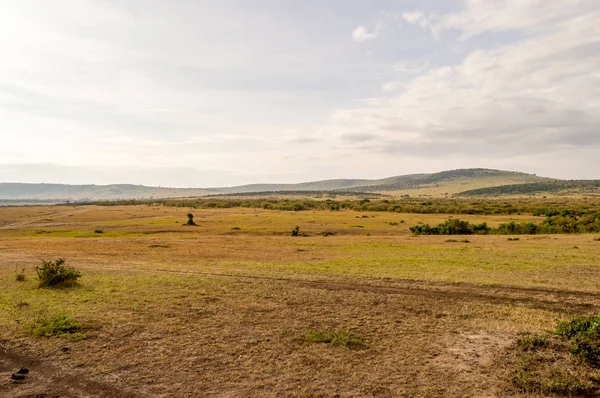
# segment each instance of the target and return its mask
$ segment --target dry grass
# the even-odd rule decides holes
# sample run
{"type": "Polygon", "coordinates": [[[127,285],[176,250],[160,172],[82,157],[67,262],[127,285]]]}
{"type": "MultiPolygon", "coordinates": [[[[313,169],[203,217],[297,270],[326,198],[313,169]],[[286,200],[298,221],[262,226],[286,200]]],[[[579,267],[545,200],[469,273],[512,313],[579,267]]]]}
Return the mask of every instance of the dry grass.
{"type": "MultiPolygon", "coordinates": [[[[508,242],[505,236],[469,236],[470,243],[445,243],[446,237],[411,237],[408,227],[420,221],[433,224],[445,220],[448,216],[349,212],[273,212],[251,209],[193,210],[197,228],[183,228],[188,209],[135,206],[127,207],[56,207],[0,208],[0,338],[35,355],[47,355],[69,367],[76,367],[99,380],[118,382],[144,395],[189,396],[370,396],[511,396],[494,363],[519,332],[539,333],[571,314],[596,312],[600,307],[598,260],[600,247],[589,235],[521,237],[519,242],[508,242]],[[26,326],[41,310],[50,317],[65,313],[89,327],[86,340],[72,341],[51,337],[38,339],[27,333],[26,326]],[[38,289],[33,269],[41,260],[62,257],[83,273],[79,286],[62,290],[38,289]],[[307,331],[351,331],[369,343],[363,350],[348,350],[326,344],[305,344],[307,331]],[[26,281],[15,282],[14,267],[25,267],[26,281]],[[288,236],[295,224],[310,237],[288,236]],[[326,230],[336,235],[322,237],[326,230]]],[[[536,217],[462,217],[470,221],[495,223],[536,217]]]]}

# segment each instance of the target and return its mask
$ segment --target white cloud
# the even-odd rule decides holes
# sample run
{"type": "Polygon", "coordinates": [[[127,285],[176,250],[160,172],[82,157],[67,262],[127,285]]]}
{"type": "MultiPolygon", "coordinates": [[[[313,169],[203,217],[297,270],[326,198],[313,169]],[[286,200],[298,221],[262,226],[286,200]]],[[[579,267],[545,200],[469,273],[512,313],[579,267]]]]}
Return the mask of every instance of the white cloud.
{"type": "Polygon", "coordinates": [[[375,39],[378,37],[378,33],[377,28],[374,32],[369,32],[367,28],[363,26],[359,26],[353,30],[352,33],[352,39],[356,42],[362,42],[370,40],[375,39]]]}
{"type": "MultiPolygon", "coordinates": [[[[343,146],[343,136],[365,134],[377,137],[378,146],[364,146],[364,150],[394,154],[445,157],[461,154],[481,158],[507,159],[517,156],[526,159],[531,156],[531,166],[539,154],[580,153],[587,158],[591,165],[600,166],[597,156],[591,156],[590,147],[600,151],[600,102],[597,89],[600,85],[600,12],[596,11],[563,19],[535,31],[534,26],[528,38],[491,49],[473,51],[457,65],[434,68],[413,79],[404,89],[392,98],[368,99],[371,105],[353,109],[338,110],[333,114],[327,127],[331,134],[337,134],[343,146]]],[[[391,91],[396,87],[394,82],[383,85],[382,90],[391,91]]],[[[538,3],[542,15],[547,4],[538,3]]]]}
{"type": "Polygon", "coordinates": [[[401,15],[402,19],[411,24],[416,24],[420,23],[425,20],[425,16],[423,12],[419,10],[415,10],[417,11],[407,12],[403,12],[401,15]]]}
{"type": "Polygon", "coordinates": [[[463,32],[463,39],[489,31],[499,31],[533,29],[542,29],[549,24],[555,23],[597,8],[598,4],[597,0],[557,0],[553,1],[541,0],[467,0],[465,8],[459,12],[446,14],[440,17],[438,23],[441,29],[455,29],[463,32]]]}
{"type": "Polygon", "coordinates": [[[554,23],[598,9],[598,0],[559,0],[555,1],[539,0],[463,0],[464,6],[462,10],[445,14],[439,14],[434,12],[427,14],[420,10],[401,12],[400,17],[409,24],[420,26],[438,39],[441,31],[448,30],[457,30],[462,32],[462,38],[466,39],[487,32],[493,32],[515,30],[542,30],[554,23]]]}

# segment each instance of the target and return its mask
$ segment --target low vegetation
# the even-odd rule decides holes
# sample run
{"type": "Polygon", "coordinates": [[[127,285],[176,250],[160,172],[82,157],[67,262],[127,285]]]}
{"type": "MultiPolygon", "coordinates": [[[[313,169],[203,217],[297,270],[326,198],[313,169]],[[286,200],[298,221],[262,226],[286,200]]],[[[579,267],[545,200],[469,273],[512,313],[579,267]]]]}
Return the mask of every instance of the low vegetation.
{"type": "Polygon", "coordinates": [[[552,332],[542,335],[526,335],[519,337],[514,345],[509,348],[506,358],[509,364],[509,378],[514,387],[521,392],[546,395],[553,394],[572,396],[586,394],[599,391],[600,371],[598,370],[600,363],[600,315],[596,316],[578,317],[568,321],[560,322],[552,332]]]}
{"type": "MultiPolygon", "coordinates": [[[[325,199],[295,199],[266,197],[256,198],[204,198],[182,199],[129,200],[94,202],[90,204],[108,206],[131,205],[160,205],[169,207],[204,209],[250,208],[281,211],[302,211],[317,210],[340,211],[344,210],[424,214],[510,215],[529,214],[537,216],[567,214],[578,216],[598,212],[598,200],[593,198],[564,198],[546,199],[538,198],[498,199],[475,200],[459,198],[445,199],[422,199],[410,197],[396,198],[380,198],[362,195],[362,199],[335,199],[335,195],[325,199]]],[[[82,206],[88,204],[76,204],[82,206]]]]}
{"type": "Polygon", "coordinates": [[[74,285],[81,276],[81,273],[70,266],[67,266],[64,259],[60,258],[53,261],[42,261],[42,266],[37,267],[35,268],[39,281],[39,287],[43,288],[52,287],[65,287],[74,285]]]}
{"type": "Polygon", "coordinates": [[[468,235],[475,234],[479,235],[496,234],[502,235],[525,234],[556,234],[579,233],[591,233],[600,232],[600,212],[579,217],[574,215],[566,215],[548,216],[542,223],[526,222],[517,223],[513,221],[501,224],[496,228],[488,227],[487,223],[475,224],[459,219],[450,219],[436,226],[430,226],[429,224],[417,225],[410,228],[411,232],[415,235],[468,235]]]}
{"type": "MultiPolygon", "coordinates": [[[[600,308],[598,256],[600,234],[520,237],[522,243],[510,241],[520,234],[413,237],[408,226],[444,223],[450,215],[355,212],[349,209],[298,212],[240,208],[196,210],[177,207],[140,205],[116,207],[31,207],[0,208],[0,338],[12,352],[24,351],[45,358],[43,363],[62,363],[67,372],[81,364],[78,375],[112,381],[119,377],[118,387],[152,396],[223,396],[235,391],[244,396],[415,396],[548,396],[554,394],[595,394],[597,349],[594,316],[556,328],[554,320],[600,308]],[[55,260],[57,253],[84,273],[82,287],[66,289],[40,289],[33,269],[38,258],[55,260]],[[189,210],[201,228],[182,228],[189,210]],[[26,282],[15,282],[15,273],[26,267],[26,282]],[[291,237],[295,225],[298,237],[308,231],[308,238],[291,237]],[[94,234],[96,228],[105,230],[103,235],[94,234]],[[65,340],[85,338],[75,344],[65,340]],[[519,338],[507,352],[516,334],[519,338]]],[[[522,214],[506,216],[454,216],[442,229],[450,231],[496,229],[502,224],[529,222],[541,223],[547,218],[522,214]]],[[[573,218],[547,201],[529,204],[554,214],[549,217],[573,218]]],[[[414,204],[429,210],[452,203],[429,200],[414,204]]],[[[382,203],[371,199],[356,205],[377,206],[382,203]]],[[[579,221],[584,215],[572,213],[579,221]]]]}
{"type": "Polygon", "coordinates": [[[33,335],[39,337],[55,337],[66,338],[72,340],[79,340],[85,338],[84,327],[79,321],[75,320],[65,313],[61,313],[53,316],[49,316],[46,314],[38,315],[30,323],[26,325],[26,330],[33,335]]]}

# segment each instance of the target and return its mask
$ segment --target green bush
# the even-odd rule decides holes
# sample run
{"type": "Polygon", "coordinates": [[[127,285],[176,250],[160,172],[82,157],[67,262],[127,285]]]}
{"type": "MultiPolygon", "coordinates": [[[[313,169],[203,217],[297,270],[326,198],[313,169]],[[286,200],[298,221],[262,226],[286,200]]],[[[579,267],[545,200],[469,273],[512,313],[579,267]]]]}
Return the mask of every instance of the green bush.
{"type": "Polygon", "coordinates": [[[54,261],[42,261],[42,267],[35,267],[39,280],[39,287],[60,287],[72,285],[76,283],[77,279],[81,277],[81,273],[72,267],[65,265],[65,260],[61,258],[54,261]]]}
{"type": "Polygon", "coordinates": [[[600,365],[600,315],[597,316],[577,317],[569,321],[560,322],[554,333],[570,341],[570,350],[571,354],[596,367],[600,365]]]}

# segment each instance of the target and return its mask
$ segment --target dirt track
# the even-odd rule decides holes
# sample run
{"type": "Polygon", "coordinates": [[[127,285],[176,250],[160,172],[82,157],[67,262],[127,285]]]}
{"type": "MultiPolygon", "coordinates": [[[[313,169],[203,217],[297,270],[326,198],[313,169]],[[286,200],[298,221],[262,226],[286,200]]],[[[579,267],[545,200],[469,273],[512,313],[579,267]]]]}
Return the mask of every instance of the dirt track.
{"type": "Polygon", "coordinates": [[[84,370],[62,368],[58,362],[47,359],[32,357],[17,353],[7,348],[8,342],[0,342],[0,396],[4,397],[25,398],[85,398],[89,397],[118,398],[133,398],[138,396],[117,385],[112,385],[92,380],[86,377],[84,370]],[[12,373],[24,367],[30,370],[23,381],[13,382],[10,378],[12,373]]]}

